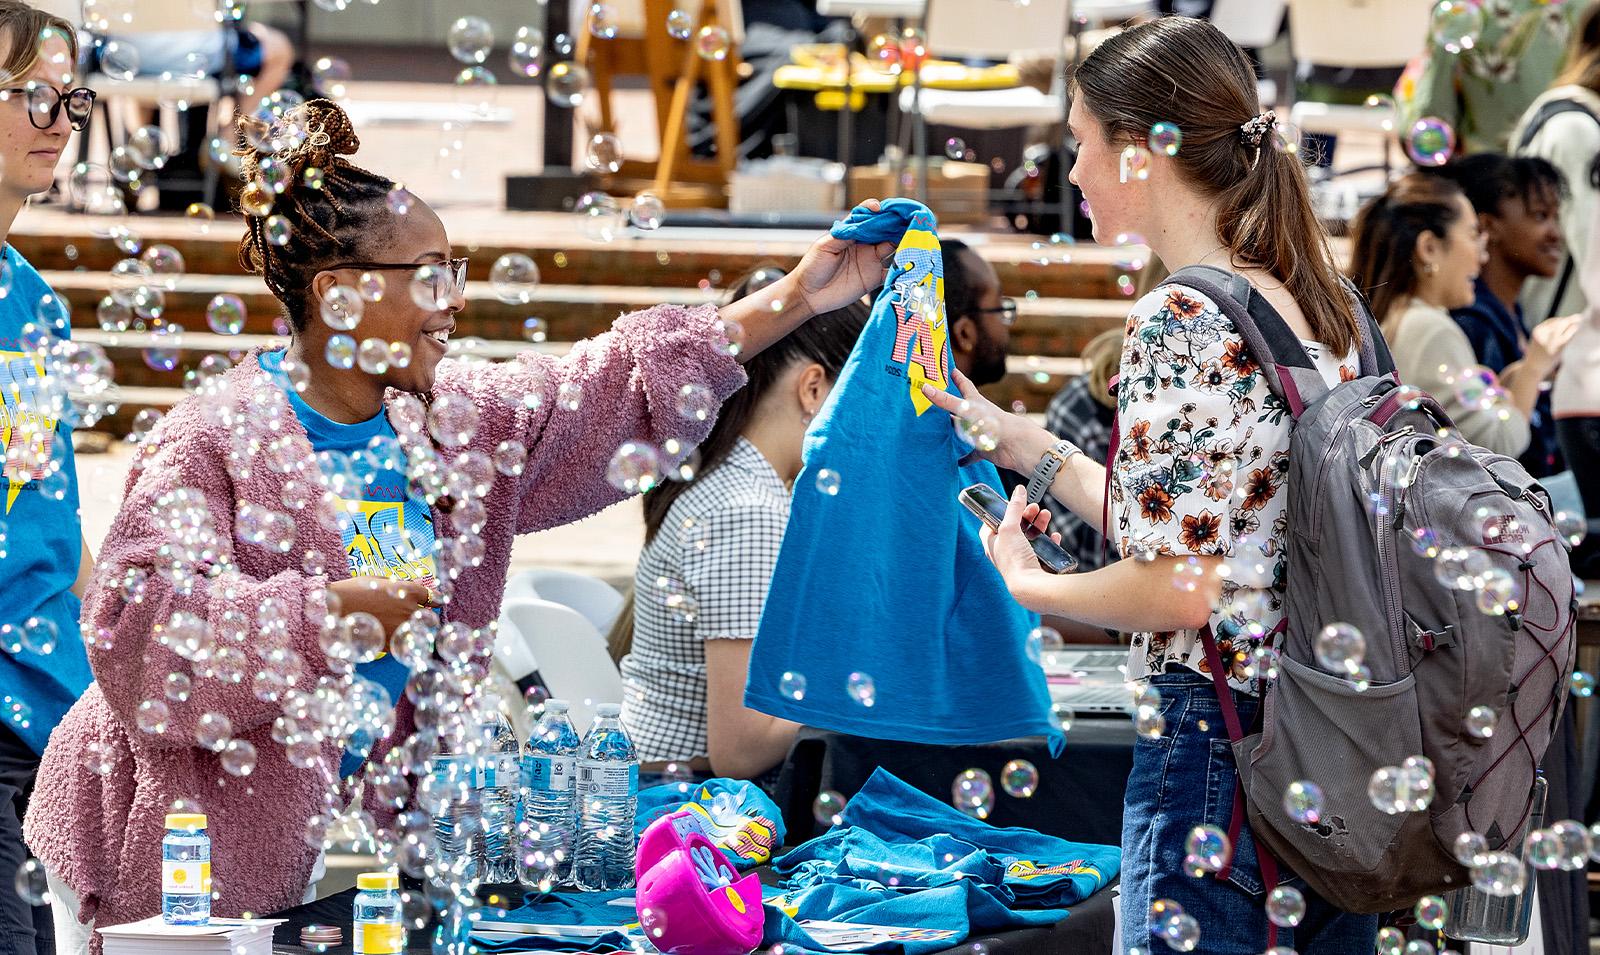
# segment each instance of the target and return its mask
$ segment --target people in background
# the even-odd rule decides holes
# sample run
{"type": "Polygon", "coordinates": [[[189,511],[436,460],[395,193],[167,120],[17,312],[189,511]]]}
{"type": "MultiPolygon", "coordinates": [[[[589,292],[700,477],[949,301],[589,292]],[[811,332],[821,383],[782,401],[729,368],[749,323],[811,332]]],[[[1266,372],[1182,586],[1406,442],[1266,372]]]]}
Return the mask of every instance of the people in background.
{"type": "Polygon", "coordinates": [[[1549,86],[1561,68],[1572,27],[1582,5],[1577,3],[1551,3],[1546,0],[1486,0],[1479,6],[1481,29],[1469,30],[1456,37],[1439,28],[1430,28],[1422,60],[1409,66],[1395,87],[1401,130],[1424,117],[1438,117],[1455,130],[1459,152],[1506,151],[1512,130],[1527,108],[1549,86]]]}
{"type": "MultiPolygon", "coordinates": [[[[1499,153],[1478,153],[1450,164],[1439,171],[1460,186],[1476,212],[1486,254],[1475,284],[1475,299],[1470,305],[1451,309],[1451,315],[1472,344],[1477,364],[1499,375],[1524,357],[1528,333],[1518,297],[1530,276],[1553,277],[1567,255],[1559,223],[1559,207],[1567,189],[1557,168],[1538,157],[1511,158],[1499,153]]],[[[1564,470],[1547,391],[1540,389],[1529,417],[1530,439],[1520,459],[1532,476],[1544,477],[1564,470]]]]}
{"type": "MultiPolygon", "coordinates": [[[[1561,451],[1576,480],[1585,513],[1592,528],[1600,517],[1600,205],[1594,209],[1587,227],[1585,260],[1578,264],[1575,281],[1583,283],[1587,304],[1556,375],[1551,392],[1551,404],[1561,451]]],[[[1600,533],[1590,532],[1573,553],[1574,572],[1588,580],[1600,575],[1600,533]]]]}
{"type": "Polygon", "coordinates": [[[0,955],[33,955],[54,950],[51,912],[36,895],[43,872],[31,876],[21,868],[31,854],[23,843],[22,825],[48,738],[92,679],[79,627],[80,601],[94,564],[81,530],[71,423],[63,378],[52,366],[62,353],[46,346],[52,338],[71,335],[62,303],[7,238],[27,199],[50,188],[55,166],[73,130],[87,126],[94,95],[75,87],[76,36],[70,23],[15,0],[0,0],[0,66],[14,92],[0,100],[0,248],[7,293],[0,301],[0,436],[0,613],[0,872],[7,880],[0,892],[0,955]]]}
{"type": "MultiPolygon", "coordinates": [[[[215,26],[117,34],[115,19],[96,47],[102,70],[116,66],[104,61],[105,44],[112,41],[137,51],[136,75],[151,77],[214,78],[227,74],[250,77],[253,95],[265,97],[283,86],[293,67],[296,51],[285,32],[263,23],[228,18],[215,26]]],[[[159,17],[163,25],[172,20],[171,0],[138,0],[126,6],[134,23],[147,22],[151,16],[159,17]],[[167,9],[157,9],[158,3],[167,9]]],[[[196,19],[213,19],[209,13],[196,19]]]]}
{"type": "MultiPolygon", "coordinates": [[[[1121,356],[1123,333],[1120,328],[1097,335],[1083,348],[1082,357],[1086,367],[1084,373],[1071,379],[1050,401],[1045,414],[1045,428],[1058,437],[1072,442],[1093,460],[1104,460],[1108,454],[1116,404],[1108,383],[1116,375],[1121,356]]],[[[1089,571],[1117,558],[1096,526],[1079,518],[1065,504],[1048,494],[1044,505],[1052,514],[1052,528],[1061,533],[1063,546],[1078,559],[1080,571],[1089,571]]]]}
{"type": "Polygon", "coordinates": [[[1526,109],[1509,139],[1515,153],[1546,158],[1562,173],[1567,186],[1560,208],[1560,223],[1568,254],[1553,277],[1531,276],[1525,285],[1521,299],[1526,317],[1533,325],[1547,318],[1581,312],[1587,304],[1578,268],[1584,264],[1590,237],[1589,226],[1600,203],[1600,81],[1600,3],[1589,3],[1576,23],[1565,66],[1553,84],[1526,109]]]}
{"type": "MultiPolygon", "coordinates": [[[[856,302],[811,320],[745,364],[748,382],[725,403],[708,438],[701,444],[700,474],[690,483],[666,481],[643,496],[647,539],[636,572],[631,650],[619,663],[624,685],[623,722],[639,751],[645,783],[686,773],[758,780],[781,764],[798,725],[744,707],[743,700],[749,656],[787,523],[791,485],[802,468],[802,440],[861,333],[869,313],[865,303],[856,302]],[[690,596],[687,604],[664,599],[663,580],[690,596]]],[[[748,278],[733,291],[736,300],[754,284],[748,278]]],[[[769,280],[775,270],[761,269],[757,281],[769,280]]]]}
{"type": "Polygon", "coordinates": [[[1476,299],[1476,282],[1486,258],[1477,213],[1460,187],[1442,175],[1415,172],[1400,179],[1360,211],[1353,223],[1350,277],[1367,297],[1388,341],[1402,381],[1430,393],[1440,402],[1466,440],[1511,457],[1521,455],[1530,443],[1530,421],[1542,384],[1555,369],[1557,358],[1573,331],[1573,322],[1544,322],[1528,337],[1522,358],[1505,366],[1497,380],[1505,395],[1497,400],[1471,372],[1480,364],[1471,341],[1449,312],[1470,307],[1476,299]]]}
{"type": "Polygon", "coordinates": [[[999,382],[1006,374],[1010,329],[1016,320],[1017,308],[1015,301],[1003,296],[999,278],[994,268],[967,244],[957,239],[942,238],[941,246],[946,315],[949,323],[951,349],[955,366],[978,386],[999,382]]]}

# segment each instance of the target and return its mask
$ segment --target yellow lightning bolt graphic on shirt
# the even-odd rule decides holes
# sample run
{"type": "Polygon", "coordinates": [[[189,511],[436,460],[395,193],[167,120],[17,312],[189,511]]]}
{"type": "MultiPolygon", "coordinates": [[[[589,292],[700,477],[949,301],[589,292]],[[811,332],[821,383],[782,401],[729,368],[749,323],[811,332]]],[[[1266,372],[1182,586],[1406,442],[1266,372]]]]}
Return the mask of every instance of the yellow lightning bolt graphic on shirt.
{"type": "Polygon", "coordinates": [[[933,405],[920,391],[924,382],[942,390],[948,388],[948,322],[945,314],[940,243],[936,234],[912,225],[904,234],[895,254],[895,267],[889,280],[894,287],[893,304],[898,323],[892,361],[905,365],[910,399],[918,417],[933,405]]]}
{"type": "Polygon", "coordinates": [[[4,377],[4,387],[0,389],[0,449],[4,454],[3,468],[8,483],[5,510],[9,513],[21,489],[33,479],[42,479],[49,460],[57,420],[53,417],[41,414],[33,404],[34,386],[24,387],[21,372],[32,370],[31,380],[37,381],[45,377],[43,358],[36,353],[0,350],[0,363],[8,372],[4,377]],[[22,364],[30,358],[30,364],[22,364]]]}

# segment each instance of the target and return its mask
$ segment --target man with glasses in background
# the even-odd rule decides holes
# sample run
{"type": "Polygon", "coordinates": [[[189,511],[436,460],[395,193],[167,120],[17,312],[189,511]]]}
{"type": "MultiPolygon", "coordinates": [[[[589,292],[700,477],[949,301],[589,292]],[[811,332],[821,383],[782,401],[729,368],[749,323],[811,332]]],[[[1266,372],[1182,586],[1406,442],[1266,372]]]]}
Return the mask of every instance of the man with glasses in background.
{"type": "Polygon", "coordinates": [[[976,385],[983,386],[1000,381],[1006,373],[1010,329],[1017,316],[1016,302],[1002,296],[999,278],[993,267],[961,240],[942,238],[941,243],[945,305],[953,359],[957,368],[976,385]]]}
{"type": "Polygon", "coordinates": [[[41,903],[43,871],[22,868],[29,858],[19,829],[42,753],[51,731],[90,682],[91,676],[79,627],[80,598],[93,566],[81,529],[71,429],[72,412],[63,377],[51,368],[72,347],[66,307],[6,238],[28,197],[48,190],[72,131],[84,129],[92,109],[94,92],[73,85],[78,50],[72,24],[16,0],[0,0],[0,242],[5,242],[0,269],[0,400],[0,587],[0,872],[7,880],[0,894],[0,955],[34,955],[55,950],[51,916],[41,903]]]}

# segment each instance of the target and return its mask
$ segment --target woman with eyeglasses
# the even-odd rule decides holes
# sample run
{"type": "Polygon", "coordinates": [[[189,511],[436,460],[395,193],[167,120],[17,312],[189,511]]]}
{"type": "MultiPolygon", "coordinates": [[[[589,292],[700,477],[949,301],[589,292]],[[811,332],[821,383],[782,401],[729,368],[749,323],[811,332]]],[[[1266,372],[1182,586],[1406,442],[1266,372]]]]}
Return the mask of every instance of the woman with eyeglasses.
{"type": "MultiPolygon", "coordinates": [[[[81,532],[70,420],[54,364],[70,346],[68,320],[59,300],[37,272],[6,239],[28,197],[48,190],[69,134],[86,120],[93,93],[70,90],[78,49],[71,24],[14,0],[0,2],[0,176],[0,277],[5,293],[0,299],[0,453],[0,711],[0,873],[16,874],[28,858],[21,823],[48,737],[90,682],[91,675],[79,629],[80,600],[93,563],[81,532]]],[[[0,955],[26,955],[50,950],[51,915],[30,892],[11,891],[0,891],[0,955]]]]}
{"type": "Polygon", "coordinates": [[[455,256],[439,216],[396,183],[348,161],[360,144],[345,112],[325,99],[291,109],[269,129],[247,129],[245,217],[240,259],[281,301],[291,333],[287,348],[257,349],[205,390],[175,407],[147,437],[107,541],[85,610],[96,682],[65,719],[46,755],[26,836],[49,872],[66,953],[88,935],[87,923],[112,924],[149,916],[162,908],[157,866],[166,812],[206,814],[218,915],[278,911],[308,900],[320,873],[322,831],[359,778],[371,813],[410,874],[440,873],[427,816],[400,808],[439,810],[452,779],[434,779],[412,794],[410,779],[428,779],[436,753],[479,752],[476,687],[485,679],[514,536],[575,521],[649,486],[707,436],[718,406],[746,380],[740,364],[816,314],[839,307],[880,286],[891,248],[821,238],[788,278],[723,308],[659,306],[620,317],[610,330],[558,357],[531,349],[502,364],[445,359],[465,297],[466,260],[455,256]],[[286,188],[279,195],[257,190],[273,164],[286,188]]]}

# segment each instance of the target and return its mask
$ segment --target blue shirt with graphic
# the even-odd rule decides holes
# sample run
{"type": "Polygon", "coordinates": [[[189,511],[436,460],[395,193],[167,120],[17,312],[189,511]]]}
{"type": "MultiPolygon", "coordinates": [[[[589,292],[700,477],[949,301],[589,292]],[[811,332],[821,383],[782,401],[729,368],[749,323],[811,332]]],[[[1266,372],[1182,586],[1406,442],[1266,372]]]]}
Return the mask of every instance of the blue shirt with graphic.
{"type": "MultiPolygon", "coordinates": [[[[366,421],[347,425],[331,420],[307,404],[289,385],[281,367],[284,351],[261,353],[259,364],[284,387],[290,404],[307,435],[325,473],[337,470],[335,492],[346,486],[355,496],[343,498],[349,520],[341,525],[351,576],[378,576],[432,585],[434,578],[434,532],[431,508],[425,500],[410,490],[396,433],[384,410],[366,421]]],[[[357,674],[385,689],[391,702],[399,700],[410,670],[388,653],[356,666],[357,674]]],[[[351,776],[363,766],[370,740],[364,740],[359,751],[347,750],[340,764],[341,776],[351,776]]]]}
{"type": "Polygon", "coordinates": [[[30,443],[47,447],[49,455],[24,455],[38,466],[22,461],[0,473],[0,577],[6,598],[0,602],[0,723],[41,754],[52,730],[93,679],[79,629],[80,601],[71,591],[80,569],[82,533],[70,421],[61,419],[71,411],[42,398],[39,384],[46,370],[33,342],[24,342],[24,328],[31,322],[58,338],[71,338],[65,310],[35,269],[8,244],[0,257],[0,441],[8,457],[30,443]]]}

